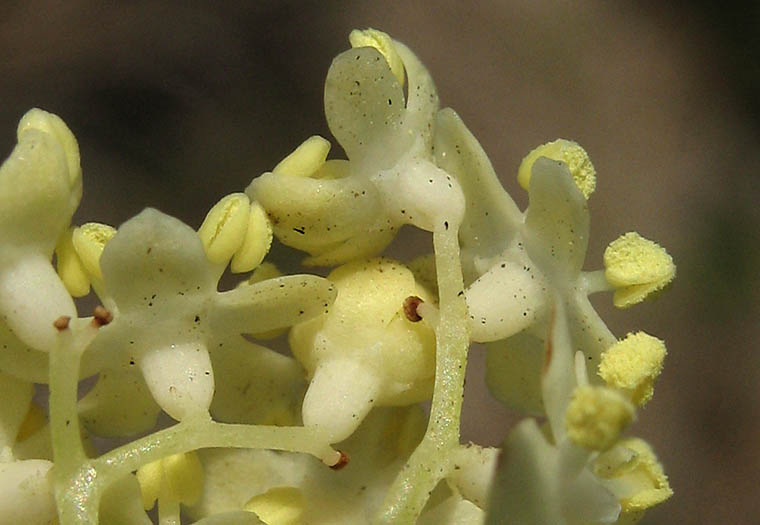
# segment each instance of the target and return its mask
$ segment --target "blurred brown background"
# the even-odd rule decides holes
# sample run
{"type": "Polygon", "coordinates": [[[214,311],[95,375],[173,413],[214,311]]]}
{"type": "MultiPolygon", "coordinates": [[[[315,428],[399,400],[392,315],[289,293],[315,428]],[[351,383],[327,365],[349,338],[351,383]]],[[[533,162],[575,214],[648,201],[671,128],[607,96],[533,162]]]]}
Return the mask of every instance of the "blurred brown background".
{"type": "MultiPolygon", "coordinates": [[[[514,180],[520,158],[536,145],[558,137],[575,139],[589,151],[600,176],[591,204],[592,234],[587,268],[599,268],[604,247],[620,234],[634,229],[668,248],[680,270],[673,288],[656,301],[621,312],[613,309],[608,295],[595,300],[616,335],[641,329],[666,340],[669,351],[665,372],[633,431],[651,442],[664,463],[676,493],[669,502],[649,513],[643,523],[757,523],[760,512],[760,369],[758,304],[760,256],[759,220],[760,10],[755,2],[661,7],[660,3],[514,1],[490,2],[165,2],[5,1],[0,4],[0,141],[4,157],[12,148],[16,123],[25,110],[35,105],[60,114],[79,138],[86,188],[76,223],[94,220],[118,225],[149,204],[197,226],[210,206],[222,195],[243,189],[252,177],[270,168],[311,133],[329,136],[321,107],[323,80],[332,57],[348,47],[347,34],[353,27],[377,27],[408,44],[432,71],[444,105],[455,108],[482,143],[509,191],[523,207],[527,199],[514,180]]],[[[514,420],[474,387],[466,400],[465,438],[496,445],[514,420]]],[[[482,381],[481,351],[474,349],[468,388],[482,381]]],[[[410,234],[407,243],[426,238],[410,234]]]]}

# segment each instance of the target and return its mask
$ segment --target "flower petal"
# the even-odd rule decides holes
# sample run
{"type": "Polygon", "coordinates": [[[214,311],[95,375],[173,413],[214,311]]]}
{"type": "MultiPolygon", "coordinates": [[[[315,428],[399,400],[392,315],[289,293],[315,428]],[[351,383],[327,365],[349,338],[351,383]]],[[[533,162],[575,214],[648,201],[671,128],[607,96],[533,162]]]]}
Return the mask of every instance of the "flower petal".
{"type": "Polygon", "coordinates": [[[400,155],[411,143],[411,137],[401,133],[405,103],[402,88],[381,53],[372,47],[363,47],[349,50],[337,56],[333,61],[326,78],[324,99],[326,116],[329,128],[345,151],[351,161],[381,169],[391,167],[400,155]]]}
{"type": "Polygon", "coordinates": [[[277,353],[262,346],[250,343],[238,336],[234,338],[229,338],[215,345],[210,353],[215,376],[224,380],[217,382],[210,410],[214,417],[221,422],[273,425],[293,425],[299,422],[300,408],[306,388],[305,372],[295,359],[277,353]]]}
{"type": "Polygon", "coordinates": [[[541,157],[535,161],[530,182],[530,203],[525,215],[525,247],[530,257],[555,286],[565,286],[576,281],[584,261],[588,242],[589,218],[587,203],[585,198],[576,185],[565,163],[541,157]]]}
{"type": "Polygon", "coordinates": [[[514,202],[501,185],[486,154],[477,140],[467,128],[459,116],[449,107],[438,112],[436,122],[435,144],[434,148],[437,164],[457,179],[464,193],[466,202],[466,211],[459,232],[466,283],[470,282],[487,270],[490,261],[501,254],[512,242],[522,221],[521,213],[514,202]]]}
{"type": "Polygon", "coordinates": [[[335,287],[327,279],[311,275],[293,275],[268,280],[215,295],[209,311],[211,329],[216,333],[229,334],[255,334],[293,325],[297,322],[309,319],[325,311],[334,300],[336,295],[335,287]]]}
{"type": "Polygon", "coordinates": [[[144,432],[154,427],[160,408],[153,398],[143,378],[142,374],[136,365],[116,369],[107,369],[102,371],[94,387],[79,403],[79,412],[85,427],[94,434],[105,437],[119,437],[144,432]]]}
{"type": "Polygon", "coordinates": [[[190,416],[207,413],[214,393],[214,377],[207,349],[201,341],[190,341],[183,343],[175,343],[159,348],[150,349],[142,356],[138,363],[152,395],[161,408],[173,418],[180,421],[190,416]]]}
{"type": "Polygon", "coordinates": [[[510,407],[525,413],[533,415],[544,415],[544,410],[541,386],[541,375],[544,359],[545,342],[526,332],[522,332],[507,339],[493,342],[487,345],[488,350],[486,358],[486,380],[490,391],[496,398],[510,407]]]}
{"type": "Polygon", "coordinates": [[[100,262],[107,290],[119,306],[121,312],[148,306],[158,309],[163,305],[168,305],[179,296],[188,295],[215,290],[216,284],[215,273],[206,258],[201,241],[195,231],[180,221],[149,207],[122,225],[117,233],[104,249],[100,262]]]}
{"type": "MultiPolygon", "coordinates": [[[[350,176],[334,179],[318,179],[265,173],[251,182],[245,193],[263,206],[272,223],[274,233],[283,244],[318,255],[351,238],[362,237],[374,228],[383,215],[382,204],[378,192],[368,180],[357,176],[350,176]]],[[[379,252],[387,243],[374,248],[379,252]]]]}

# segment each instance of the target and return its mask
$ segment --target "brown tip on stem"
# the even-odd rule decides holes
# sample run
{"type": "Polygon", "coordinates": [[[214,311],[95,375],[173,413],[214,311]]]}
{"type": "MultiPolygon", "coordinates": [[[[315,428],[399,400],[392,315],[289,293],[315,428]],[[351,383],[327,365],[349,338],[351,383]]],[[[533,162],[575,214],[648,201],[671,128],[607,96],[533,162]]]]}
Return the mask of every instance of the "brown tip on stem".
{"type": "Polygon", "coordinates": [[[417,310],[419,305],[424,302],[420,297],[416,296],[409,296],[404,300],[403,307],[404,313],[407,319],[412,322],[418,322],[422,320],[422,318],[419,314],[417,310]]]}
{"type": "Polygon", "coordinates": [[[99,327],[109,324],[113,318],[111,313],[101,305],[99,305],[94,309],[93,318],[93,324],[99,327]]]}
{"type": "Polygon", "coordinates": [[[68,328],[71,318],[70,316],[60,316],[60,317],[56,319],[53,323],[53,325],[57,330],[62,331],[68,328]]]}
{"type": "Polygon", "coordinates": [[[342,451],[337,451],[340,453],[340,457],[337,462],[329,467],[333,470],[340,470],[346,466],[349,462],[349,458],[347,454],[346,453],[342,451]]]}

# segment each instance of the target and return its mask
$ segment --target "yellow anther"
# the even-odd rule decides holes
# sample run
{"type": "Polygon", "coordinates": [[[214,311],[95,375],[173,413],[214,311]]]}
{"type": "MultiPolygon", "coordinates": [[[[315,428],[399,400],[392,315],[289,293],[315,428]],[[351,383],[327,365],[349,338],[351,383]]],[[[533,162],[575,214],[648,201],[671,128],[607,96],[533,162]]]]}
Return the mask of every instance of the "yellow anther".
{"type": "Polygon", "coordinates": [[[271,223],[265,211],[261,205],[255,201],[250,203],[250,209],[248,217],[248,224],[242,244],[235,253],[231,261],[230,268],[233,273],[240,273],[250,271],[258,266],[262,261],[268,252],[271,246],[273,236],[271,223]]]}
{"type": "Polygon", "coordinates": [[[32,401],[28,412],[18,431],[16,438],[16,442],[21,442],[30,437],[45,426],[46,422],[46,417],[44,412],[38,404],[32,401]]]}
{"type": "Polygon", "coordinates": [[[598,476],[612,481],[611,488],[620,501],[623,513],[639,513],[668,499],[673,493],[663,468],[649,444],[639,438],[630,438],[619,442],[617,446],[609,452],[599,456],[594,465],[594,471],[598,476]]]}
{"type": "Polygon", "coordinates": [[[562,139],[558,139],[538,147],[529,153],[522,161],[518,171],[518,182],[524,189],[528,190],[534,162],[540,157],[546,157],[552,160],[561,161],[566,164],[576,184],[587,200],[595,189],[596,179],[595,169],[586,151],[578,144],[572,141],[562,139]]]}
{"type": "Polygon", "coordinates": [[[276,165],[271,173],[303,177],[308,177],[314,174],[325,162],[331,146],[329,141],[318,135],[315,135],[308,138],[291,153],[276,165]]]}
{"type": "Polygon", "coordinates": [[[378,50],[385,58],[393,74],[403,88],[405,81],[405,71],[403,62],[395,49],[392,39],[385,32],[369,28],[365,30],[353,30],[349,35],[349,39],[350,43],[353,48],[362,47],[372,47],[378,50]]]}
{"type": "Polygon", "coordinates": [[[83,297],[89,293],[90,285],[90,281],[85,268],[75,249],[73,242],[73,233],[76,228],[72,227],[63,233],[58,242],[55,249],[56,259],[56,270],[67,290],[72,297],[83,297]]]}
{"type": "Polygon", "coordinates": [[[654,242],[646,239],[634,232],[630,232],[623,235],[611,243],[604,252],[605,276],[608,282],[617,289],[612,300],[617,308],[624,308],[640,302],[650,294],[661,289],[671,282],[675,276],[676,268],[672,258],[664,249],[654,242]]]}
{"type": "Polygon", "coordinates": [[[139,468],[136,473],[140,486],[144,510],[148,510],[154,506],[156,499],[165,497],[187,505],[194,505],[200,499],[203,485],[203,469],[196,452],[189,452],[169,456],[145,465],[139,468]]]}
{"type": "Polygon", "coordinates": [[[662,371],[663,362],[667,352],[664,342],[643,332],[628,333],[625,339],[619,341],[602,354],[598,372],[608,385],[620,389],[629,393],[633,403],[642,406],[652,398],[654,381],[662,371]]]}
{"type": "Polygon", "coordinates": [[[244,509],[257,515],[259,519],[268,525],[296,525],[302,523],[302,519],[305,507],[305,502],[300,490],[294,487],[275,487],[270,489],[266,492],[253,497],[245,504],[244,509]]]}
{"type": "Polygon", "coordinates": [[[72,236],[72,242],[78,256],[84,268],[91,280],[94,279],[102,280],[102,275],[99,262],[102,253],[108,241],[110,241],[117,232],[117,230],[109,225],[98,223],[86,223],[74,229],[72,236]]]}
{"type": "Polygon", "coordinates": [[[607,450],[616,443],[620,434],[634,418],[634,408],[628,400],[615,390],[604,387],[581,386],[576,388],[566,413],[566,424],[568,436],[576,445],[589,449],[599,451],[607,450]]]}
{"type": "Polygon", "coordinates": [[[215,205],[211,208],[199,229],[198,233],[209,260],[215,264],[226,264],[239,249],[243,245],[248,227],[251,207],[249,198],[243,193],[234,193],[224,197],[215,205]]]}

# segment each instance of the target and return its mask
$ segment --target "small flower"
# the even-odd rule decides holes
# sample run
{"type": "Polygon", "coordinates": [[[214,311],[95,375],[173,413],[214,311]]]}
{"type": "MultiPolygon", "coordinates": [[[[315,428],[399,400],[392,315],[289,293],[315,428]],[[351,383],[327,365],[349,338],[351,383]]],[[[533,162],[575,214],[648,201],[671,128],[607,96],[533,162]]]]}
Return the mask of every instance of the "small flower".
{"type": "MultiPolygon", "coordinates": [[[[453,110],[442,110],[437,118],[435,152],[438,164],[458,179],[465,194],[467,209],[460,231],[465,278],[470,284],[465,292],[470,316],[471,339],[489,343],[487,379],[491,390],[499,399],[516,408],[538,414],[545,410],[540,381],[549,326],[555,300],[563,302],[573,348],[583,352],[591,380],[598,382],[596,371],[602,353],[617,341],[589,302],[588,295],[611,286],[599,272],[582,272],[589,235],[589,216],[587,199],[595,185],[595,171],[585,151],[572,141],[559,140],[539,147],[524,159],[519,171],[520,183],[529,185],[530,204],[523,214],[502,188],[482,148],[453,110]]],[[[671,266],[662,257],[663,251],[648,244],[635,252],[649,254],[628,264],[630,249],[615,249],[605,258],[608,275],[613,267],[613,275],[628,275],[627,283],[635,288],[648,279],[665,275],[671,266]]]]}
{"type": "Polygon", "coordinates": [[[305,425],[317,425],[329,431],[331,444],[349,437],[373,406],[409,404],[424,400],[430,395],[434,378],[435,338],[433,330],[424,323],[413,323],[403,313],[405,299],[415,295],[427,302],[430,294],[416,283],[410,270],[398,262],[383,258],[356,261],[336,268],[327,278],[337,286],[338,297],[328,312],[292,327],[289,340],[293,353],[305,368],[311,380],[303,405],[303,417],[305,425]]]}
{"type": "Polygon", "coordinates": [[[221,268],[207,260],[201,241],[194,231],[179,221],[149,208],[120,227],[115,237],[107,244],[100,261],[105,291],[116,306],[115,320],[102,329],[85,354],[86,365],[102,371],[98,383],[81,402],[81,411],[86,425],[96,433],[108,435],[137,432],[152,427],[160,405],[170,416],[180,420],[190,415],[207,413],[214,391],[214,374],[208,351],[224,351],[217,346],[233,335],[262,332],[286,326],[324,311],[334,299],[334,288],[322,278],[307,275],[283,277],[221,293],[216,290],[221,268]]]}
{"type": "Polygon", "coordinates": [[[440,217],[446,216],[453,229],[461,219],[464,204],[460,189],[452,178],[433,164],[432,143],[433,120],[438,107],[436,90],[427,71],[414,54],[401,43],[392,41],[384,33],[371,31],[352,34],[352,43],[360,46],[339,55],[332,63],[325,84],[325,112],[330,130],[343,148],[349,160],[325,160],[328,144],[319,137],[311,137],[272,171],[252,180],[245,193],[262,203],[272,221],[275,234],[282,243],[311,253],[305,264],[330,265],[377,254],[388,245],[402,224],[413,224],[430,232],[445,221],[440,217]],[[409,83],[407,100],[397,76],[401,61],[405,68],[409,83]]]}

